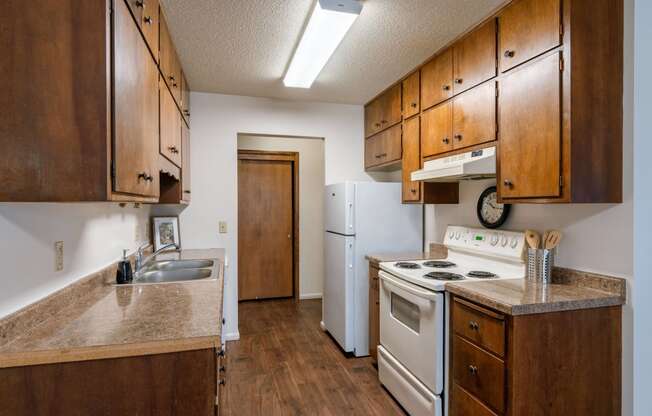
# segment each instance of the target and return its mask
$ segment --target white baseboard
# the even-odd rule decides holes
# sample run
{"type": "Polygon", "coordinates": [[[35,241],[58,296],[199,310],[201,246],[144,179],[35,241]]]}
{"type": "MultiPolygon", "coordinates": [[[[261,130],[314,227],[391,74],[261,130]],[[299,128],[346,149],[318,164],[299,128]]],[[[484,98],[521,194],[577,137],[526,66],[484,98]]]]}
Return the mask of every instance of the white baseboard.
{"type": "Polygon", "coordinates": [[[224,334],[224,341],[236,341],[240,339],[240,336],[239,331],[235,331],[237,332],[233,332],[224,334]]]}
{"type": "Polygon", "coordinates": [[[300,300],[317,299],[321,299],[322,297],[322,293],[306,293],[304,294],[300,294],[300,300]]]}

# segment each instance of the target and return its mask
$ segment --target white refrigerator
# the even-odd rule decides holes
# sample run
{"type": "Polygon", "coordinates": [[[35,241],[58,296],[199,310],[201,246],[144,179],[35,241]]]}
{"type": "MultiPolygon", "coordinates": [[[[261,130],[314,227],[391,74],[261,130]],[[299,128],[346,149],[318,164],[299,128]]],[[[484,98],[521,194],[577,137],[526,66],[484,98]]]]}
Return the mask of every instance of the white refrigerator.
{"type": "Polygon", "coordinates": [[[401,204],[401,183],[371,182],[345,182],[325,186],[325,262],[322,328],[329,332],[344,350],[358,356],[369,355],[368,334],[368,263],[365,258],[366,254],[422,251],[422,206],[417,204],[401,204]]]}

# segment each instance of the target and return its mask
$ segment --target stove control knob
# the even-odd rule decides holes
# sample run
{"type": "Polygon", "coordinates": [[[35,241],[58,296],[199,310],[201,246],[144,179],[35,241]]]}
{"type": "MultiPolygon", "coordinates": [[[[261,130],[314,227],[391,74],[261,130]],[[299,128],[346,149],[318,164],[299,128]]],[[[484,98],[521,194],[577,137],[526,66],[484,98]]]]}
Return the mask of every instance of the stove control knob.
{"type": "Polygon", "coordinates": [[[502,247],[506,247],[508,242],[508,239],[504,234],[501,238],[501,245],[502,247]]]}
{"type": "Polygon", "coordinates": [[[499,236],[497,234],[493,234],[490,241],[491,246],[496,246],[498,244],[499,240],[499,236]]]}
{"type": "Polygon", "coordinates": [[[453,239],[453,238],[455,234],[455,232],[453,231],[449,231],[448,236],[449,239],[453,239]]]}
{"type": "Polygon", "coordinates": [[[458,240],[460,239],[461,235],[460,231],[457,231],[455,234],[455,239],[458,240]]]}
{"type": "Polygon", "coordinates": [[[512,248],[516,248],[518,244],[518,238],[516,237],[512,237],[510,244],[511,249],[512,248]]]}

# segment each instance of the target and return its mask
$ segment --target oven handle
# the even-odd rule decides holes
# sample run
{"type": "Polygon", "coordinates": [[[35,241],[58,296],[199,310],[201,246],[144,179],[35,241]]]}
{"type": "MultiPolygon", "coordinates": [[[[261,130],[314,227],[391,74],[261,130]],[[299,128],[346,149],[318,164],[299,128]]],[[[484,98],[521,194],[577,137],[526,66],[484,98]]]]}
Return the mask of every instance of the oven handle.
{"type": "Polygon", "coordinates": [[[437,300],[437,294],[433,292],[422,290],[420,290],[410,285],[405,284],[398,281],[390,275],[385,272],[381,270],[379,274],[380,279],[384,282],[394,286],[421,298],[423,298],[433,302],[437,300]]]}

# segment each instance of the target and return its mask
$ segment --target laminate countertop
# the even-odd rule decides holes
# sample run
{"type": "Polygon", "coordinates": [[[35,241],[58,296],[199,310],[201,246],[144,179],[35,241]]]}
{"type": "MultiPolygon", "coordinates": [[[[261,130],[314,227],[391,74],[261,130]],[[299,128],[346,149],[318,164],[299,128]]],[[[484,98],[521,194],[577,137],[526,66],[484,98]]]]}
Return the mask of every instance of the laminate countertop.
{"type": "Polygon", "coordinates": [[[430,252],[408,252],[386,253],[379,253],[367,254],[366,258],[369,262],[377,265],[382,262],[409,261],[424,260],[439,259],[447,257],[447,248],[443,245],[434,243],[430,245],[430,252]]]}
{"type": "Polygon", "coordinates": [[[0,321],[0,368],[9,367],[155,354],[217,347],[221,345],[224,249],[208,249],[204,250],[185,250],[160,254],[154,260],[181,259],[215,259],[213,278],[204,280],[170,283],[114,286],[115,265],[82,280],[0,321]]]}

